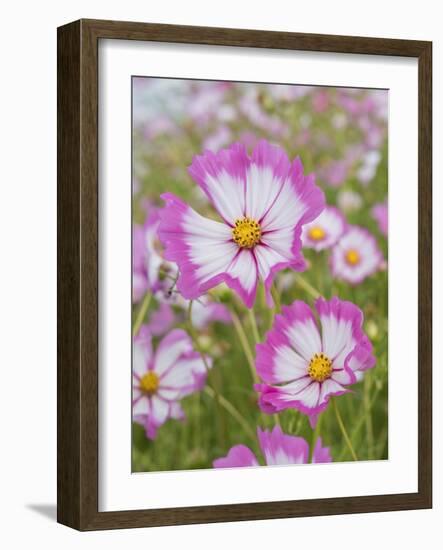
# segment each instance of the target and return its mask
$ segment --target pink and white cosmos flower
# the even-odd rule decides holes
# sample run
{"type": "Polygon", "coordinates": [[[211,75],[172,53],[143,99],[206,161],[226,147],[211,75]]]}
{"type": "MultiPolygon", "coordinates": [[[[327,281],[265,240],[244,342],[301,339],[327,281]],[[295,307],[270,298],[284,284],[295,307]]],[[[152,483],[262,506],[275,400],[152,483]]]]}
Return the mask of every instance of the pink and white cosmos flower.
{"type": "Polygon", "coordinates": [[[333,276],[346,281],[352,284],[359,284],[367,277],[373,274],[380,269],[383,261],[383,255],[374,236],[369,231],[362,227],[351,225],[333,248],[330,259],[331,269],[333,276]]]}
{"type": "Polygon", "coordinates": [[[336,208],[332,206],[326,206],[322,213],[313,221],[303,226],[302,237],[302,242],[304,247],[312,248],[317,251],[320,251],[332,247],[338,240],[344,232],[346,228],[346,222],[342,213],[336,208]]]}
{"type": "Polygon", "coordinates": [[[327,408],[330,397],[344,394],[349,390],[345,387],[361,379],[363,372],[376,364],[372,351],[372,345],[362,329],[363,315],[360,309],[352,303],[335,297],[328,301],[319,297],[314,304],[319,318],[319,325],[310,307],[302,301],[296,301],[291,305],[282,307],[282,314],[276,316],[273,328],[267,333],[265,342],[256,346],[256,371],[265,383],[254,386],[260,394],[259,405],[264,412],[273,413],[289,408],[295,408],[315,420],[316,416],[327,408]]]}
{"type": "MultiPolygon", "coordinates": [[[[145,428],[146,436],[150,439],[154,439],[158,428],[169,418],[184,419],[184,413],[179,403],[182,398],[203,388],[207,373],[205,365],[199,353],[194,351],[191,340],[185,331],[178,329],[171,331],[159,344],[155,353],[153,352],[150,332],[146,326],[142,326],[133,343],[133,419],[145,428]]],[[[206,359],[210,367],[210,358],[206,359]]]]}
{"type": "MultiPolygon", "coordinates": [[[[257,433],[260,449],[264,459],[265,464],[269,466],[274,465],[305,464],[309,462],[309,446],[304,438],[284,434],[278,425],[271,431],[257,429],[257,433]]],[[[214,468],[226,468],[243,467],[260,466],[259,461],[249,447],[242,445],[236,445],[230,449],[226,457],[221,458],[214,460],[213,464],[214,468]]],[[[327,463],[332,461],[329,448],[322,446],[321,438],[319,437],[314,448],[312,458],[312,463],[327,463]]]]}
{"type": "Polygon", "coordinates": [[[161,213],[159,235],[165,247],[165,259],[177,263],[180,271],[177,288],[186,299],[195,299],[223,281],[237,293],[249,309],[253,306],[259,279],[264,281],[268,302],[272,304],[270,289],[275,273],[289,267],[302,272],[305,268],[305,262],[301,252],[301,236],[302,226],[316,218],[323,210],[325,202],[323,192],[315,185],[313,175],[304,176],[301,160],[297,158],[291,163],[282,148],[261,140],[249,158],[244,145],[237,143],[215,154],[207,150],[203,155],[195,157],[188,171],[208,197],[222,219],[222,223],[203,217],[175,195],[168,193],[161,196],[167,204],[161,213]]]}

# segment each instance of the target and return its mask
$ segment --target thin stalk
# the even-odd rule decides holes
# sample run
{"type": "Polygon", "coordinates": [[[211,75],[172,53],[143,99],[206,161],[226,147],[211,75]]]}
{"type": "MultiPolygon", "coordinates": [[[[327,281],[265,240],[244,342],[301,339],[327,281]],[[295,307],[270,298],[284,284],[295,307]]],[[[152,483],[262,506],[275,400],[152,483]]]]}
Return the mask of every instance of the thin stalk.
{"type": "Polygon", "coordinates": [[[297,273],[296,275],[295,273],[296,280],[299,286],[301,287],[309,294],[315,299],[316,299],[321,296],[320,292],[307,282],[302,276],[297,273]]]}
{"type": "Polygon", "coordinates": [[[354,461],[358,461],[358,458],[353,447],[350,439],[345,427],[341,416],[335,399],[332,400],[333,404],[333,407],[336,415],[337,421],[341,430],[343,436],[349,449],[354,461]]]}
{"type": "MultiPolygon", "coordinates": [[[[261,339],[260,334],[258,329],[254,312],[253,308],[247,310],[255,342],[256,345],[260,343],[261,339]]],[[[277,414],[273,414],[272,417],[275,426],[280,426],[280,420],[277,414]]],[[[259,378],[254,367],[253,372],[254,381],[259,383],[259,378]]],[[[261,410],[261,415],[264,423],[266,424],[266,417],[265,413],[261,410]]]]}
{"type": "Polygon", "coordinates": [[[373,429],[372,416],[370,402],[371,380],[370,373],[367,373],[364,383],[363,401],[365,413],[366,431],[367,439],[368,455],[368,459],[373,459],[374,441],[374,436],[373,429]]]}
{"type": "Polygon", "coordinates": [[[254,382],[259,382],[258,376],[255,369],[254,361],[254,357],[245,332],[241,322],[236,312],[232,310],[231,313],[232,318],[234,327],[243,350],[250,368],[252,376],[254,382]]]}
{"type": "MultiPolygon", "coordinates": [[[[190,300],[188,308],[187,323],[187,327],[195,348],[200,355],[206,369],[208,378],[209,380],[210,372],[210,367],[207,358],[198,341],[198,336],[192,323],[192,308],[193,300],[190,300]]],[[[219,433],[221,446],[224,446],[224,442],[227,434],[225,416],[222,411],[221,404],[221,398],[216,382],[212,391],[214,392],[216,405],[219,413],[220,425],[220,431],[219,433]]]]}
{"type": "Polygon", "coordinates": [[[137,334],[142,324],[147,312],[148,311],[152,295],[151,293],[146,293],[136,317],[133,327],[133,337],[137,334]]]}
{"type": "Polygon", "coordinates": [[[275,284],[272,284],[271,289],[271,294],[274,301],[274,312],[278,314],[281,310],[281,303],[280,296],[276,287],[275,284]]]}
{"type": "Polygon", "coordinates": [[[313,431],[311,444],[310,453],[310,462],[312,462],[315,445],[317,440],[320,435],[320,426],[323,416],[321,413],[318,417],[317,423],[314,430],[313,431]]]}
{"type": "MultiPolygon", "coordinates": [[[[365,421],[365,414],[362,414],[357,422],[354,429],[351,434],[351,441],[355,441],[355,439],[363,425],[365,421]]],[[[376,389],[373,396],[369,406],[370,406],[371,410],[376,401],[378,397],[380,390],[376,389]]],[[[337,461],[341,461],[344,457],[346,452],[345,448],[341,453],[337,461]]]]}
{"type": "MultiPolygon", "coordinates": [[[[219,400],[220,404],[241,426],[247,435],[255,442],[256,438],[255,433],[246,420],[241,414],[234,406],[234,405],[223,396],[219,396],[219,400]]],[[[214,391],[211,387],[205,386],[204,392],[213,399],[217,399],[214,391]]]]}
{"type": "Polygon", "coordinates": [[[248,309],[248,314],[251,326],[254,339],[256,344],[260,342],[261,340],[256,321],[255,315],[253,309],[248,309]]]}

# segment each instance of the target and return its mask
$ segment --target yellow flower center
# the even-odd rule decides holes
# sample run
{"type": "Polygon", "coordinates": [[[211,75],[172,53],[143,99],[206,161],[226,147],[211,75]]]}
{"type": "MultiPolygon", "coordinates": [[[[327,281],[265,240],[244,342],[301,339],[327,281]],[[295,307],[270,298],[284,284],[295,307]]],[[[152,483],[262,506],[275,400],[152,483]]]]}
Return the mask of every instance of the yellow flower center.
{"type": "Polygon", "coordinates": [[[244,217],[244,218],[236,220],[232,233],[234,242],[241,248],[253,248],[260,241],[261,235],[261,230],[260,226],[258,222],[248,217],[244,217]]]}
{"type": "Polygon", "coordinates": [[[353,249],[351,249],[346,252],[345,259],[348,264],[353,266],[357,265],[360,261],[360,255],[357,250],[353,249]]]}
{"type": "Polygon", "coordinates": [[[316,353],[311,359],[309,364],[308,371],[309,376],[315,381],[322,382],[331,376],[332,370],[332,361],[323,353],[318,354],[316,353]]]}
{"type": "Polygon", "coordinates": [[[319,226],[314,226],[309,229],[308,234],[309,238],[314,241],[320,241],[324,239],[326,235],[326,234],[323,228],[319,226]]]}
{"type": "Polygon", "coordinates": [[[141,391],[149,395],[155,394],[158,388],[159,384],[159,378],[157,374],[153,371],[149,371],[141,378],[140,383],[140,387],[141,391]]]}

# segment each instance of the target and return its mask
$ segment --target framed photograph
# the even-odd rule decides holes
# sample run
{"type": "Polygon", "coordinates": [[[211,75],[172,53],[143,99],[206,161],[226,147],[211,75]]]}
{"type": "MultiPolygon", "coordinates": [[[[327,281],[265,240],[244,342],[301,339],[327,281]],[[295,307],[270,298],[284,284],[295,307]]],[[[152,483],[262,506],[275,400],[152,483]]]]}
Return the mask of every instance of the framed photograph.
{"type": "Polygon", "coordinates": [[[58,28],[58,522],[80,530],[90,530],[430,508],[432,504],[432,379],[431,366],[432,46],[430,42],[88,20],[81,20],[58,28]]]}

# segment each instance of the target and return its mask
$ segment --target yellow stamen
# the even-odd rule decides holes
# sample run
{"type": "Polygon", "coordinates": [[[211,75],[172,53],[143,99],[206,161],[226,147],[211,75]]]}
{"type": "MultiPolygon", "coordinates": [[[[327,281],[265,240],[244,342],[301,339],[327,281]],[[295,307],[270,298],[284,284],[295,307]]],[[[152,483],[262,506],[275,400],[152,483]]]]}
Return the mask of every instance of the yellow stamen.
{"type": "Polygon", "coordinates": [[[323,228],[319,226],[314,226],[309,229],[308,234],[309,238],[314,241],[319,241],[324,239],[326,235],[326,234],[323,228]]]}
{"type": "Polygon", "coordinates": [[[261,230],[260,226],[258,222],[248,217],[244,217],[244,218],[236,220],[232,232],[234,242],[241,248],[252,248],[259,243],[261,236],[261,230]]]}
{"type": "Polygon", "coordinates": [[[311,359],[309,364],[308,371],[309,376],[315,381],[322,382],[331,376],[332,370],[332,361],[323,353],[318,354],[316,353],[311,359]]]}
{"type": "Polygon", "coordinates": [[[360,255],[357,250],[353,249],[351,249],[346,252],[345,259],[348,264],[353,266],[357,265],[360,261],[360,255]]]}
{"type": "Polygon", "coordinates": [[[149,371],[140,379],[140,387],[141,391],[149,395],[155,394],[158,388],[159,384],[159,378],[157,374],[153,371],[149,371]]]}

